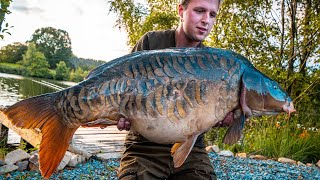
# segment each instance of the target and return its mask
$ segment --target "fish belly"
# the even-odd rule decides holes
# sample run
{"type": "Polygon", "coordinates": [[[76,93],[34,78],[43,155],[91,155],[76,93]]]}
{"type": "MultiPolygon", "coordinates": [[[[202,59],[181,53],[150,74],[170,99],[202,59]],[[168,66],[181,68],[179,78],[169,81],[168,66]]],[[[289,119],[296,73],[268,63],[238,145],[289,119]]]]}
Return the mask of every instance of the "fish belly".
{"type": "Polygon", "coordinates": [[[185,140],[188,136],[199,131],[194,125],[191,125],[191,122],[196,120],[187,119],[189,120],[184,119],[183,121],[184,123],[180,122],[176,122],[172,123],[169,119],[165,117],[162,117],[157,119],[151,118],[146,118],[132,121],[132,125],[131,129],[136,132],[140,134],[149,140],[160,144],[169,144],[177,142],[181,142],[185,140]]]}

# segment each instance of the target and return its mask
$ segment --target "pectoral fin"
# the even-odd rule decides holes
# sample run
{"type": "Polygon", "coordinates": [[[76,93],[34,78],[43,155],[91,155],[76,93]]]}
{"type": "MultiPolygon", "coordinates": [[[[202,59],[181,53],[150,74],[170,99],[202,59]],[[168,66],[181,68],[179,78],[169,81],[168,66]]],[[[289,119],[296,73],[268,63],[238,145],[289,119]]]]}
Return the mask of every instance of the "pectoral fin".
{"type": "Polygon", "coordinates": [[[235,113],[234,117],[234,121],[233,123],[228,129],[224,137],[223,142],[223,143],[231,145],[235,143],[240,139],[241,135],[244,125],[245,120],[245,116],[242,112],[241,115],[237,115],[237,113],[235,113]]]}
{"type": "Polygon", "coordinates": [[[199,134],[195,134],[197,135],[192,135],[188,137],[186,141],[179,143],[175,143],[172,148],[171,150],[171,154],[173,158],[174,166],[176,168],[180,167],[185,161],[194,145],[199,134]]]}

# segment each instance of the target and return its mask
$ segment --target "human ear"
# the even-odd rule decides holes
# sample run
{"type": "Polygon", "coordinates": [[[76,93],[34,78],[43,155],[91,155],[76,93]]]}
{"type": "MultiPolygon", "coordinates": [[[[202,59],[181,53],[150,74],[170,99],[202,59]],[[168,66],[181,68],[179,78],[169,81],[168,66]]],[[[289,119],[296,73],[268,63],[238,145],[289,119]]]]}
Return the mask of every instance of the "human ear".
{"type": "Polygon", "coordinates": [[[184,19],[183,18],[184,6],[183,8],[182,4],[179,4],[178,7],[178,13],[180,17],[180,20],[184,19]]]}

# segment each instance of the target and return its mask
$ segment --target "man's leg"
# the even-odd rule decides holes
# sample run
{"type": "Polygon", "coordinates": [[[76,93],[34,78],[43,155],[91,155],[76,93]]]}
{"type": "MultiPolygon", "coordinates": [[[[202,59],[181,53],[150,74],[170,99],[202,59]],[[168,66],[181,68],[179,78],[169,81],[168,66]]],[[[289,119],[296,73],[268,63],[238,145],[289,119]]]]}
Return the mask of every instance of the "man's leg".
{"type": "Polygon", "coordinates": [[[170,172],[169,167],[171,155],[170,157],[170,147],[166,147],[152,143],[146,142],[148,143],[142,142],[144,143],[139,143],[128,145],[120,162],[120,164],[118,176],[119,180],[136,180],[136,179],[140,180],[167,179],[170,172]]]}
{"type": "Polygon", "coordinates": [[[173,169],[173,174],[168,178],[171,180],[213,180],[217,179],[212,166],[210,162],[209,157],[205,150],[206,149],[195,147],[194,147],[190,153],[188,157],[182,166],[178,168],[174,169],[173,165],[171,166],[173,169]]]}

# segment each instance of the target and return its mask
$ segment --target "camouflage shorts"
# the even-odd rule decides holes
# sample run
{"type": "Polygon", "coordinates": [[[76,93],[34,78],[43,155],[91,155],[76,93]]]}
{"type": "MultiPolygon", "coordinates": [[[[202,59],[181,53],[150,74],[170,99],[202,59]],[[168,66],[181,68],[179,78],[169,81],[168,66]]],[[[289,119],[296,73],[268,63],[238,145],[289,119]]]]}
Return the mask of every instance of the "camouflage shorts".
{"type": "Polygon", "coordinates": [[[192,150],[190,154],[182,166],[178,168],[174,168],[172,158],[170,152],[171,146],[166,146],[150,144],[144,142],[142,143],[137,143],[128,145],[121,160],[120,165],[118,176],[119,180],[150,180],[154,179],[191,180],[207,180],[216,179],[215,175],[207,154],[203,148],[195,147],[192,150]]]}

